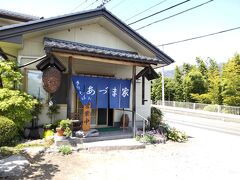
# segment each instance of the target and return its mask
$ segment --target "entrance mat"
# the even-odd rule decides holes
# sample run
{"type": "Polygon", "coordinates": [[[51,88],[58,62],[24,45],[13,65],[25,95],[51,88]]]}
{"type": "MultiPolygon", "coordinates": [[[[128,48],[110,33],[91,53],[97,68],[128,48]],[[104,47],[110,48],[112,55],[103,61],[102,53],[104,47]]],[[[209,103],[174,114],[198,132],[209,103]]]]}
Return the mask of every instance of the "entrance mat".
{"type": "Polygon", "coordinates": [[[116,131],[120,131],[121,129],[117,127],[107,127],[103,128],[95,128],[100,132],[105,132],[116,131]]]}

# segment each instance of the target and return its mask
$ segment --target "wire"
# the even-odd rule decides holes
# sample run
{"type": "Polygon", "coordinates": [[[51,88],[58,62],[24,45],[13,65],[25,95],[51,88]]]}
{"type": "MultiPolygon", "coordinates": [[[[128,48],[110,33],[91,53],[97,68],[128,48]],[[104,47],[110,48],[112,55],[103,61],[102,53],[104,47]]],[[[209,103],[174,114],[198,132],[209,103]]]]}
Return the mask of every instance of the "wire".
{"type": "Polygon", "coordinates": [[[102,0],[102,4],[101,4],[96,8],[100,8],[104,6],[108,3],[112,1],[113,0],[102,0]]]}
{"type": "Polygon", "coordinates": [[[127,0],[123,0],[121,1],[113,7],[109,10],[112,10],[117,7],[125,1],[127,0]]]}
{"type": "Polygon", "coordinates": [[[88,1],[89,0],[83,0],[85,1],[81,3],[75,7],[75,8],[70,11],[73,12],[77,9],[82,5],[88,1]]]}
{"type": "Polygon", "coordinates": [[[180,3],[174,5],[163,10],[157,12],[145,17],[135,21],[127,25],[131,25],[146,19],[161,13],[168,10],[183,4],[192,0],[187,0],[185,1],[184,1],[180,3]]]}
{"type": "Polygon", "coordinates": [[[99,0],[96,0],[93,2],[84,9],[87,9],[98,1],[99,0]]]}
{"type": "Polygon", "coordinates": [[[127,21],[145,12],[163,3],[168,0],[164,0],[160,2],[142,11],[136,14],[125,20],[126,21],[127,21]]]}
{"type": "Polygon", "coordinates": [[[141,29],[145,28],[156,23],[169,19],[178,15],[182,14],[186,12],[194,9],[204,5],[213,1],[214,0],[209,0],[211,1],[208,1],[199,5],[193,7],[186,10],[182,11],[178,13],[167,17],[153,22],[143,26],[135,30],[136,31],[140,30],[141,29]]]}
{"type": "Polygon", "coordinates": [[[221,31],[213,33],[208,34],[195,37],[186,39],[173,42],[163,44],[159,45],[156,46],[163,46],[175,44],[188,41],[202,38],[215,35],[231,31],[235,30],[240,29],[240,25],[239,27],[237,27],[221,31]]]}

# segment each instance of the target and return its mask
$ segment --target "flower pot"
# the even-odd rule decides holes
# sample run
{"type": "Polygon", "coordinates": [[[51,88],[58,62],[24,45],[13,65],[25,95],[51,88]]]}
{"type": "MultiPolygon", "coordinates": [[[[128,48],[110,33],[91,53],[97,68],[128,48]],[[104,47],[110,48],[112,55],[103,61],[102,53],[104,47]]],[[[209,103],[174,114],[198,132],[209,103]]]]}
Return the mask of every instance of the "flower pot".
{"type": "Polygon", "coordinates": [[[57,134],[56,132],[57,136],[65,136],[63,135],[64,131],[64,130],[58,127],[56,129],[57,134]]]}

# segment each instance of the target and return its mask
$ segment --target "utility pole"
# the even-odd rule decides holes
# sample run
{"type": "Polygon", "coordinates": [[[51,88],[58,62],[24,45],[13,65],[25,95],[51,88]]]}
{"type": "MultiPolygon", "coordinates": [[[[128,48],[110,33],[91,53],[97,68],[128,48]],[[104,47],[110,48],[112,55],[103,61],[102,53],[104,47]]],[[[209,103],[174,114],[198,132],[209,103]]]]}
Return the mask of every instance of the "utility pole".
{"type": "Polygon", "coordinates": [[[165,103],[165,99],[164,96],[165,98],[164,85],[164,67],[162,67],[162,104],[164,107],[165,103]]]}
{"type": "MultiPolygon", "coordinates": [[[[162,105],[165,106],[165,98],[164,85],[164,67],[162,67],[162,105]]],[[[162,46],[162,50],[164,51],[164,46],[162,46]]]]}

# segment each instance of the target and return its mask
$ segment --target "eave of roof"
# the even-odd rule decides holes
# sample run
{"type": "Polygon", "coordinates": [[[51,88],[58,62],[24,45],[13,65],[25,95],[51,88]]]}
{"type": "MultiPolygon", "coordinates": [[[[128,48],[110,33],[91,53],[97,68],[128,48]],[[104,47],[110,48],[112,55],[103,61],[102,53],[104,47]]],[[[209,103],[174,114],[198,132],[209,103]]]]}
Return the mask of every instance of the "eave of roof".
{"type": "Polygon", "coordinates": [[[26,33],[31,32],[42,30],[53,27],[70,23],[102,16],[103,17],[109,21],[114,25],[124,32],[126,32],[129,36],[148,49],[155,54],[157,58],[162,60],[165,64],[170,64],[174,62],[174,60],[166,54],[159,49],[154,45],[148,41],[138,33],[133,30],[133,29],[123,22],[110,12],[104,8],[96,8],[98,9],[89,10],[76,13],[73,13],[65,15],[50,18],[35,20],[37,21],[32,21],[24,23],[11,25],[2,27],[0,29],[0,40],[2,40],[10,38],[15,36],[21,36],[26,33]]]}
{"type": "Polygon", "coordinates": [[[138,54],[134,52],[121,50],[117,49],[109,48],[98,46],[80,43],[63,40],[56,39],[50,38],[44,38],[44,45],[45,49],[54,50],[60,50],[58,51],[64,50],[68,50],[66,51],[93,56],[104,57],[108,58],[117,59],[123,60],[136,62],[150,64],[158,64],[163,62],[160,59],[143,56],[138,54]]]}
{"type": "Polygon", "coordinates": [[[40,17],[38,17],[26,14],[15,12],[3,9],[0,9],[0,18],[4,18],[17,21],[26,22],[40,19],[40,17]]]}

